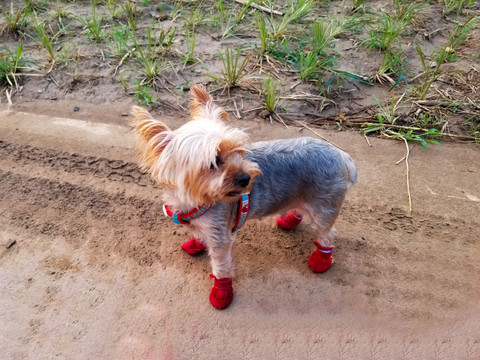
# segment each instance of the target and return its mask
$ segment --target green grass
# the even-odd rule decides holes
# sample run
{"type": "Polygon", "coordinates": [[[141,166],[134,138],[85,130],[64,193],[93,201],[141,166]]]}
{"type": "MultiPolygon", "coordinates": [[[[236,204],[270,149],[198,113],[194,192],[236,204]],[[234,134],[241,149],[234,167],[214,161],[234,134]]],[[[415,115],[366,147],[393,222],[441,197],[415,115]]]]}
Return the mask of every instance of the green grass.
{"type": "Polygon", "coordinates": [[[390,16],[383,12],[380,20],[375,27],[371,26],[371,30],[369,33],[370,38],[362,41],[362,45],[366,46],[370,48],[377,48],[381,50],[385,50],[390,49],[393,43],[395,42],[399,43],[400,41],[399,37],[405,29],[405,24],[399,21],[394,17],[390,16]]]}
{"type": "Polygon", "coordinates": [[[260,54],[262,55],[266,53],[269,41],[269,33],[266,26],[265,18],[262,13],[256,12],[255,15],[255,23],[259,31],[260,41],[260,54]]]}
{"type": "Polygon", "coordinates": [[[300,57],[299,67],[300,75],[300,79],[302,80],[306,80],[309,78],[314,76],[319,68],[320,62],[316,54],[310,52],[305,55],[301,54],[300,57]]]}
{"type": "Polygon", "coordinates": [[[0,9],[5,21],[5,25],[2,31],[6,31],[15,34],[21,33],[19,32],[24,29],[26,25],[26,17],[25,8],[20,8],[16,11],[13,10],[13,2],[11,2],[9,11],[1,7],[0,9]]]}
{"type": "Polygon", "coordinates": [[[58,33],[53,35],[48,28],[45,22],[38,22],[34,27],[35,34],[29,36],[39,43],[48,53],[51,61],[54,61],[56,57],[56,51],[54,48],[54,43],[58,37],[58,33]]]}
{"type": "Polygon", "coordinates": [[[299,0],[292,3],[282,18],[281,22],[279,24],[275,24],[275,21],[271,21],[272,31],[272,37],[277,40],[283,37],[291,24],[295,23],[300,21],[310,14],[312,10],[314,4],[312,0],[299,0]]]}
{"type": "Polygon", "coordinates": [[[37,12],[35,13],[46,12],[48,9],[48,5],[49,1],[47,0],[24,0],[26,12],[37,12]]]}
{"type": "Polygon", "coordinates": [[[435,60],[434,66],[426,62],[426,57],[421,47],[417,45],[417,52],[420,58],[422,66],[422,75],[421,77],[422,81],[417,88],[418,98],[421,100],[425,99],[429,90],[434,82],[439,78],[441,66],[451,57],[453,52],[466,42],[471,31],[474,28],[480,23],[480,19],[477,17],[470,17],[462,24],[457,25],[452,31],[446,43],[439,49],[434,52],[433,57],[435,60]]]}
{"type": "Polygon", "coordinates": [[[426,4],[424,2],[406,1],[401,1],[395,0],[395,7],[396,11],[395,14],[395,18],[401,23],[406,25],[411,23],[415,18],[418,14],[418,13],[424,9],[426,4]]]}
{"type": "Polygon", "coordinates": [[[18,86],[17,77],[19,72],[26,67],[27,63],[22,57],[23,55],[23,43],[19,41],[16,52],[13,52],[4,46],[0,46],[0,85],[4,85],[7,84],[11,86],[18,86]]]}
{"type": "Polygon", "coordinates": [[[186,30],[186,49],[185,58],[184,60],[185,64],[189,62],[194,62],[195,60],[194,54],[197,34],[193,28],[191,32],[187,29],[186,30]]]}
{"type": "Polygon", "coordinates": [[[118,6],[118,4],[119,0],[105,0],[105,4],[109,12],[112,19],[116,19],[119,15],[122,10],[123,10],[121,6],[118,6]]]}
{"type": "Polygon", "coordinates": [[[152,36],[152,32],[151,28],[147,28],[147,43],[143,47],[138,41],[136,35],[133,31],[125,27],[124,30],[127,35],[127,38],[132,42],[133,46],[128,45],[124,38],[117,38],[133,56],[141,66],[141,70],[149,83],[156,78],[163,72],[170,67],[170,66],[163,57],[163,56],[158,55],[164,50],[170,46],[175,32],[171,32],[170,38],[167,34],[170,32],[163,32],[164,36],[152,36]],[[168,38],[167,44],[161,42],[161,40],[168,38]]]}
{"type": "Polygon", "coordinates": [[[136,85],[135,89],[135,94],[137,101],[139,105],[151,106],[152,104],[156,104],[157,102],[153,97],[150,92],[151,92],[151,88],[147,86],[142,84],[136,80],[135,79],[136,85]]]}
{"type": "Polygon", "coordinates": [[[264,88],[262,92],[263,94],[263,104],[266,110],[271,111],[269,112],[274,113],[277,107],[279,100],[277,88],[278,88],[278,82],[276,81],[269,75],[268,77],[264,79],[264,88]]]}
{"type": "Polygon", "coordinates": [[[128,1],[122,6],[122,10],[126,13],[128,23],[133,31],[135,31],[138,18],[138,14],[137,9],[135,4],[133,4],[129,1],[128,1]]]}
{"type": "Polygon", "coordinates": [[[341,23],[336,20],[328,21],[321,20],[321,21],[313,23],[312,28],[312,46],[314,51],[319,52],[325,52],[325,49],[329,47],[333,41],[335,37],[339,35],[344,32],[344,28],[341,23]]]}
{"type": "MultiPolygon", "coordinates": [[[[221,61],[220,68],[214,76],[206,74],[226,87],[241,87],[235,91],[247,97],[253,107],[260,104],[273,113],[278,106],[279,78],[294,95],[305,92],[305,97],[292,96],[290,101],[299,109],[312,113],[324,108],[313,100],[321,94],[342,102],[353,91],[363,92],[363,84],[375,86],[379,97],[392,88],[408,93],[407,100],[435,99],[452,93],[446,82],[434,90],[441,75],[449,70],[442,64],[462,60],[449,66],[464,71],[466,63],[476,65],[480,56],[475,46],[461,48],[473,40],[471,35],[480,22],[479,18],[468,18],[470,11],[465,11],[473,2],[446,0],[424,2],[417,0],[384,1],[380,10],[377,2],[362,0],[343,2],[300,0],[277,2],[270,0],[248,0],[243,4],[225,0],[197,0],[166,2],[147,0],[22,0],[6,0],[0,14],[2,44],[8,44],[16,37],[28,36],[20,47],[19,66],[15,67],[16,53],[1,47],[1,80],[6,85],[15,85],[25,59],[51,59],[47,69],[69,73],[71,69],[68,63],[74,61],[80,77],[93,73],[91,64],[99,64],[115,83],[119,81],[140,104],[151,105],[160,97],[157,92],[164,88],[177,95],[189,81],[194,81],[221,61]],[[443,35],[447,39],[437,49],[424,54],[423,45],[417,47],[418,57],[407,47],[423,41],[423,22],[441,15],[442,7],[452,15],[442,17],[442,29],[427,36],[429,40],[439,35],[430,45],[438,43],[443,35]],[[255,4],[283,12],[283,16],[256,9],[255,4]],[[413,80],[409,69],[418,67],[420,62],[423,72],[413,80]],[[223,51],[217,54],[205,42],[210,39],[223,51]],[[373,62],[380,63],[378,69],[370,69],[373,62]],[[336,44],[341,45],[342,52],[335,49],[336,44]],[[69,14],[64,8],[77,15],[69,14]]],[[[443,121],[450,121],[451,109],[443,106],[440,113],[417,112],[399,121],[390,103],[378,105],[380,129],[377,133],[388,130],[410,139],[422,133],[399,130],[393,127],[417,123],[424,130],[431,126],[441,130],[443,121]]],[[[476,116],[465,131],[479,138],[478,120],[476,116]]],[[[460,106],[456,116],[464,116],[463,111],[473,112],[478,104],[472,107],[460,106]]],[[[478,90],[477,84],[469,83],[468,89],[478,90]]],[[[452,75],[460,82],[462,75],[458,72],[452,75]]]]}
{"type": "Polygon", "coordinates": [[[215,77],[210,74],[205,74],[214,79],[223,83],[228,87],[234,87],[239,85],[241,81],[245,76],[246,65],[247,65],[250,56],[242,56],[239,47],[235,50],[230,48],[226,48],[224,52],[220,52],[219,56],[223,64],[222,74],[222,78],[215,77]]]}
{"type": "Polygon", "coordinates": [[[85,33],[87,34],[90,40],[99,43],[103,41],[106,36],[104,30],[102,29],[102,25],[105,19],[97,13],[97,8],[98,0],[93,0],[92,3],[93,12],[92,13],[92,17],[87,17],[83,18],[78,16],[74,16],[73,18],[80,22],[83,25],[85,33]]]}
{"type": "Polygon", "coordinates": [[[454,12],[460,15],[467,4],[468,3],[464,0],[443,0],[444,6],[443,12],[447,15],[452,13],[454,12]]]}

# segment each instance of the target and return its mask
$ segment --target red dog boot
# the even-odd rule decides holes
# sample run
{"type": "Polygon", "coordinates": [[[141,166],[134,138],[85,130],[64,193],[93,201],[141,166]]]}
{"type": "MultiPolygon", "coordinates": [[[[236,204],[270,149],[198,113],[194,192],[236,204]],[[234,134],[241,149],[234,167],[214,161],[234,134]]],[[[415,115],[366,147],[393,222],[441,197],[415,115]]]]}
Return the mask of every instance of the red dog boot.
{"type": "Polygon", "coordinates": [[[232,278],[225,278],[217,279],[212,273],[209,278],[214,278],[214,284],[209,297],[210,302],[216,309],[221,310],[227,308],[231,303],[233,299],[233,293],[232,278]]]}
{"type": "Polygon", "coordinates": [[[294,228],[300,224],[303,219],[303,217],[297,214],[295,210],[292,210],[287,213],[285,217],[279,216],[278,216],[276,220],[278,225],[282,228],[286,230],[290,230],[294,228]]]}
{"type": "Polygon", "coordinates": [[[311,269],[315,273],[319,273],[327,271],[331,266],[334,261],[332,254],[335,247],[324,247],[316,241],[314,243],[318,248],[309,256],[308,263],[311,269]]]}
{"type": "Polygon", "coordinates": [[[191,255],[195,255],[207,249],[206,248],[206,247],[197,240],[196,238],[192,237],[181,246],[181,248],[189,254],[191,255]]]}

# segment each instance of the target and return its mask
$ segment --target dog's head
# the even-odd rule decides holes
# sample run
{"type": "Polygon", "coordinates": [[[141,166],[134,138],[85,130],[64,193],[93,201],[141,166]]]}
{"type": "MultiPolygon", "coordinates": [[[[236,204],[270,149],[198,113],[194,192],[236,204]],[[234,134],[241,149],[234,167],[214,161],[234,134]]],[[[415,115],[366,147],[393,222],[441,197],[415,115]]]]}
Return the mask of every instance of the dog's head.
{"type": "Polygon", "coordinates": [[[190,121],[179,128],[173,131],[160,121],[153,119],[145,109],[138,107],[133,107],[134,123],[139,139],[141,151],[141,165],[151,173],[153,178],[163,185],[167,190],[172,190],[182,203],[189,203],[193,206],[220,201],[231,201],[237,199],[242,194],[250,191],[255,177],[261,173],[256,164],[245,159],[247,135],[243,131],[229,127],[224,123],[228,116],[224,110],[213,103],[212,98],[203,86],[196,86],[192,87],[193,98],[190,103],[191,116],[190,121]]]}

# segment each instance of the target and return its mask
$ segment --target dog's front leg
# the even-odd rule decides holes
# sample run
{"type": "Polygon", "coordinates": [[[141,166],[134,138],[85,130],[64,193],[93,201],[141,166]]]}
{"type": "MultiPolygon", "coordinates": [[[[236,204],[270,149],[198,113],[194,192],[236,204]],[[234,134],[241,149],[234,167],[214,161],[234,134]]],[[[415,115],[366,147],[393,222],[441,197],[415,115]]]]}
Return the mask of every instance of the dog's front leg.
{"type": "Polygon", "coordinates": [[[219,310],[224,309],[229,306],[233,299],[233,288],[232,281],[234,274],[234,269],[232,255],[232,250],[235,239],[235,234],[229,233],[222,239],[216,238],[212,238],[209,245],[209,254],[211,258],[212,270],[212,274],[210,277],[215,279],[209,298],[212,305],[219,310]]]}

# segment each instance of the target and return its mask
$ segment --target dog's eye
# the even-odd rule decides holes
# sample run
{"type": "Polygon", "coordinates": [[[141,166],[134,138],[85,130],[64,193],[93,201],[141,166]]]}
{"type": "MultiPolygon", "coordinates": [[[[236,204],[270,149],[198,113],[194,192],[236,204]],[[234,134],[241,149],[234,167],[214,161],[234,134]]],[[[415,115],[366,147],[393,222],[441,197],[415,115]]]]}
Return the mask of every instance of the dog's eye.
{"type": "Polygon", "coordinates": [[[215,159],[215,165],[214,164],[212,163],[210,167],[210,169],[214,169],[215,166],[216,165],[216,167],[219,167],[221,165],[222,161],[220,157],[218,156],[216,156],[215,159]]]}

